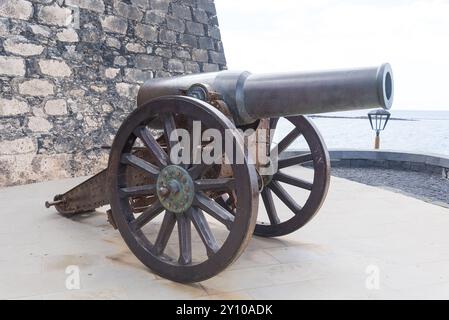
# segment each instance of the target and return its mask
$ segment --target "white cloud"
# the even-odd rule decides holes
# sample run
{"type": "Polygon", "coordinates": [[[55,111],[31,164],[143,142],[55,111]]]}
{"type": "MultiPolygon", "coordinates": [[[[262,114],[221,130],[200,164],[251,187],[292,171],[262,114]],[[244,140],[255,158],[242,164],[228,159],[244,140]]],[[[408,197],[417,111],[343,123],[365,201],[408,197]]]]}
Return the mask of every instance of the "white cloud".
{"type": "Polygon", "coordinates": [[[447,78],[449,74],[449,1],[438,0],[366,1],[308,0],[215,0],[229,68],[261,72],[299,70],[315,70],[332,68],[370,66],[386,62],[392,63],[395,79],[395,109],[416,109],[449,110],[449,91],[447,78]]]}

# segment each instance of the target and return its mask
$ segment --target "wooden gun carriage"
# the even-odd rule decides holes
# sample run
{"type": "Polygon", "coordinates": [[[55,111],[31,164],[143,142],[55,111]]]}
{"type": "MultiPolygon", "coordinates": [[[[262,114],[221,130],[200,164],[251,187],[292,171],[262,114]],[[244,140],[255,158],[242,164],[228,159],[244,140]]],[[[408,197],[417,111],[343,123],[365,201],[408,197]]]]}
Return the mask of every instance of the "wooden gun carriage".
{"type": "Polygon", "coordinates": [[[149,80],[139,90],[136,109],[122,123],[110,148],[108,167],[96,175],[65,193],[56,195],[46,206],[54,206],[60,214],[71,215],[92,211],[101,206],[109,205],[108,220],[121,234],[127,245],[139,260],[160,276],[179,282],[193,282],[205,280],[221,272],[241,254],[253,234],[263,237],[274,237],[286,235],[304,226],[319,210],[327,194],[330,176],[330,160],[325,144],[314,124],[303,115],[369,108],[390,108],[393,100],[393,80],[390,65],[384,64],[379,67],[359,69],[304,73],[260,74],[227,71],[149,80]],[[288,172],[287,168],[308,163],[309,171],[313,171],[308,179],[288,172]],[[300,138],[307,150],[300,154],[285,157],[286,149],[300,138]],[[232,141],[231,149],[216,137],[201,138],[210,129],[232,141]],[[212,144],[223,147],[212,150],[214,162],[206,162],[201,154],[211,149],[212,144]],[[302,199],[297,198],[287,191],[286,186],[304,191],[302,199]],[[265,162],[260,162],[257,154],[261,143],[265,148],[265,162]],[[247,135],[241,133],[246,129],[252,129],[256,139],[249,142],[247,135]],[[188,143],[179,148],[185,137],[179,140],[181,129],[189,135],[188,143]],[[292,130],[275,141],[274,137],[280,131],[284,131],[288,124],[292,130]],[[259,195],[264,209],[258,217],[259,195]],[[187,148],[191,151],[187,157],[179,157],[187,148]],[[248,152],[248,146],[256,144],[255,152],[248,152]],[[195,127],[201,126],[195,135],[195,127]]]}

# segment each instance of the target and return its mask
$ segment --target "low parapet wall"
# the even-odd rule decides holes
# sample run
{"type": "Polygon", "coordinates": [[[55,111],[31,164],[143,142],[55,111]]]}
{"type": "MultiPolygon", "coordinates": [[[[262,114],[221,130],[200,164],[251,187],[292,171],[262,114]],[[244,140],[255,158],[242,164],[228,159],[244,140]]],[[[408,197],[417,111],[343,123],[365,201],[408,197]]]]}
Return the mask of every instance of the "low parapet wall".
{"type": "MultiPolygon", "coordinates": [[[[449,157],[444,155],[406,152],[391,150],[366,150],[344,149],[331,149],[329,152],[333,167],[375,167],[413,171],[435,173],[442,173],[444,178],[449,178],[449,157]]],[[[288,153],[291,154],[303,153],[303,150],[289,150],[288,153]]]]}

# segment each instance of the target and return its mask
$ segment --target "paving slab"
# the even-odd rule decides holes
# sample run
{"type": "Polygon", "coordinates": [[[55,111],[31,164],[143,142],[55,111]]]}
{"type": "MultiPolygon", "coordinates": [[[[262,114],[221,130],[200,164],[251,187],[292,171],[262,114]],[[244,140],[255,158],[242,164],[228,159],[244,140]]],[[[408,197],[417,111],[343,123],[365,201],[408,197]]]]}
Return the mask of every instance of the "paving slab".
{"type": "MultiPolygon", "coordinates": [[[[155,275],[138,261],[125,245],[119,234],[106,221],[105,208],[69,219],[57,214],[54,209],[46,209],[43,204],[57,193],[61,193],[85,179],[81,178],[47,182],[0,189],[0,299],[391,299],[449,299],[449,209],[424,202],[405,195],[339,178],[332,177],[328,197],[319,214],[307,225],[293,234],[273,239],[253,237],[243,255],[229,268],[217,276],[197,284],[181,285],[155,275]],[[76,266],[80,273],[80,289],[67,290],[67,282],[71,280],[70,266],[76,266]]],[[[308,168],[289,168],[290,174],[311,176],[308,168]]],[[[294,189],[290,189],[294,198],[304,197],[294,189]]],[[[263,219],[264,210],[260,207],[260,214],[263,219]]],[[[176,243],[176,236],[169,243],[176,243]]],[[[192,246],[200,245],[198,240],[192,246]]]]}

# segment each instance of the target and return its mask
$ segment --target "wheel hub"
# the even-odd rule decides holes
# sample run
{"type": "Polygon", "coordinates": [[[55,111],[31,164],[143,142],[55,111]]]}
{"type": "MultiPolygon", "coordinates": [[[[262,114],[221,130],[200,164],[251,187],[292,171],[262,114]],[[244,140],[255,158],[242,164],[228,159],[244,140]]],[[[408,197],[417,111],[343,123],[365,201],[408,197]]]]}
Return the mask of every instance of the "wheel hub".
{"type": "Polygon", "coordinates": [[[181,213],[189,209],[193,201],[194,195],[194,183],[188,172],[182,167],[175,165],[169,165],[161,170],[157,180],[157,195],[164,208],[172,212],[181,213]]]}

